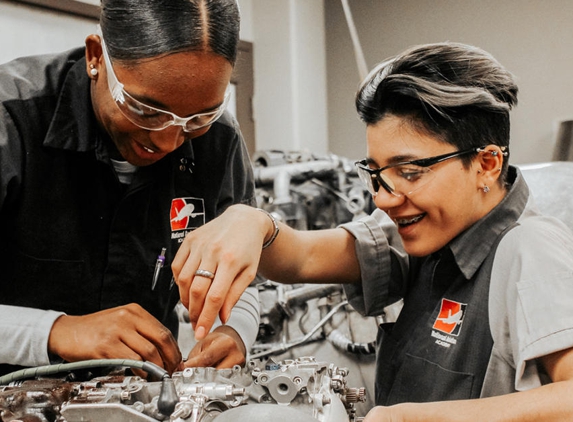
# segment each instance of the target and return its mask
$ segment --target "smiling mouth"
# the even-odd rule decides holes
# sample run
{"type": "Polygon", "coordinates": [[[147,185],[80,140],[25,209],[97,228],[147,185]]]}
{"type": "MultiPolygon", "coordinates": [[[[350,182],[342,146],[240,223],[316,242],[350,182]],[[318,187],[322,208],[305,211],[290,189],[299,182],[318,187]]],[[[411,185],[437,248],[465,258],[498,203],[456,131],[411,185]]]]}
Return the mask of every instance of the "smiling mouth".
{"type": "Polygon", "coordinates": [[[408,218],[396,218],[395,221],[398,226],[403,227],[408,226],[412,224],[414,224],[418,222],[424,218],[426,214],[425,213],[414,217],[408,218]]]}
{"type": "Polygon", "coordinates": [[[155,150],[149,147],[148,147],[137,141],[135,141],[135,143],[136,145],[147,153],[151,154],[155,154],[156,152],[155,150]]]}

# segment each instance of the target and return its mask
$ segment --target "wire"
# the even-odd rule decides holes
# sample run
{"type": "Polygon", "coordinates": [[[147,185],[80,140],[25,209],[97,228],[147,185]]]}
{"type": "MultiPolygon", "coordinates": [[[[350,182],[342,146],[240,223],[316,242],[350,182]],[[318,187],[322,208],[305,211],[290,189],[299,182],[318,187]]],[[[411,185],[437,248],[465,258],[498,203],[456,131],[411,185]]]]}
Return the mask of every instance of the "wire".
{"type": "Polygon", "coordinates": [[[168,371],[151,362],[144,362],[135,360],[123,359],[99,359],[95,360],[90,360],[59,364],[49,365],[23,369],[5,375],[0,378],[0,385],[7,385],[14,381],[41,376],[53,375],[62,372],[85,369],[112,366],[122,366],[140,369],[160,379],[169,377],[168,371]]]}
{"type": "Polygon", "coordinates": [[[347,0],[341,0],[353,44],[355,55],[355,57],[358,68],[359,75],[361,80],[365,79],[368,74],[368,69],[361,46],[348,2],[347,0]]]}
{"type": "Polygon", "coordinates": [[[331,319],[340,309],[348,304],[348,300],[343,300],[332,308],[307,334],[300,338],[288,343],[282,342],[284,343],[275,346],[267,350],[253,354],[251,355],[251,359],[255,359],[265,357],[273,354],[286,352],[288,350],[295,347],[312,341],[311,337],[331,319]]]}

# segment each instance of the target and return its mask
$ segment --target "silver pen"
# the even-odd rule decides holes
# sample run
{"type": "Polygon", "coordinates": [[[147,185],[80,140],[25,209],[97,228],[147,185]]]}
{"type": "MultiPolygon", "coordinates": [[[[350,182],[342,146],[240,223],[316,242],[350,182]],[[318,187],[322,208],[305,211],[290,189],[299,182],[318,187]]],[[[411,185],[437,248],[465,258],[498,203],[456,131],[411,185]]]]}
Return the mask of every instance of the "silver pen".
{"type": "Polygon", "coordinates": [[[164,265],[166,248],[164,246],[161,251],[160,255],[157,258],[155,265],[154,276],[153,275],[152,288],[151,286],[152,291],[155,289],[159,276],[161,269],[164,265]]]}

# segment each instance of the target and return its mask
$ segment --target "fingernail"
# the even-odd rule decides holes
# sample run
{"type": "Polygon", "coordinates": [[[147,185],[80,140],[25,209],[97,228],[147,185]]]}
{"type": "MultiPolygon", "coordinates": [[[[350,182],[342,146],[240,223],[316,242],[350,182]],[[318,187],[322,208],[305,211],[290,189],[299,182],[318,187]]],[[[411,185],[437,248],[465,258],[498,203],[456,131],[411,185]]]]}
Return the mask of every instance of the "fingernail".
{"type": "Polygon", "coordinates": [[[200,340],[204,338],[205,336],[205,328],[202,326],[198,326],[195,331],[195,338],[196,340],[200,340]]]}
{"type": "Polygon", "coordinates": [[[228,315],[222,311],[219,314],[219,319],[221,320],[222,324],[226,324],[226,323],[228,319],[228,315]]]}

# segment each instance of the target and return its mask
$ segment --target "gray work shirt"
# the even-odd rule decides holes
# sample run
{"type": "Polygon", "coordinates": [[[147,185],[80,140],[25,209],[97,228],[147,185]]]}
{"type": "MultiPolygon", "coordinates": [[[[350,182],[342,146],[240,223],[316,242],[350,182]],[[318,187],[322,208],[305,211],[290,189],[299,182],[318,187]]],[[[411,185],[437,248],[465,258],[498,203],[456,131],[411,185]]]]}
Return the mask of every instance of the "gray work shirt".
{"type": "MultiPolygon", "coordinates": [[[[513,185],[503,201],[487,215],[448,245],[460,270],[469,280],[475,272],[483,271],[482,263],[493,258],[493,263],[485,271],[491,271],[490,282],[488,320],[493,346],[481,392],[482,397],[498,395],[534,388],[551,381],[537,366],[535,359],[573,346],[573,234],[562,222],[554,218],[540,215],[529,194],[529,190],[518,169],[510,168],[515,177],[513,185]],[[511,226],[496,247],[492,247],[496,238],[511,226]]],[[[355,248],[360,263],[362,284],[345,286],[350,303],[363,315],[381,315],[385,307],[402,297],[412,260],[403,251],[395,225],[382,211],[376,210],[371,216],[342,226],[356,238],[355,248]]],[[[487,341],[476,337],[475,342],[487,341]]]]}

